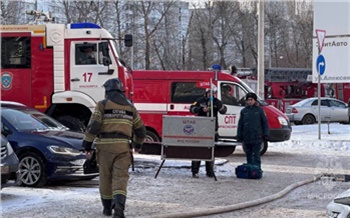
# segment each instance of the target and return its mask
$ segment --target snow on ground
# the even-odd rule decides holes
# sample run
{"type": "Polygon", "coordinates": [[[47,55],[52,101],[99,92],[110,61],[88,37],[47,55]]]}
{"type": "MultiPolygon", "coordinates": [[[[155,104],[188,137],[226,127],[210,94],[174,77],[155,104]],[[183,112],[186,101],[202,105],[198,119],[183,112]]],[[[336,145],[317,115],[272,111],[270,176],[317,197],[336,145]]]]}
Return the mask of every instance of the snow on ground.
{"type": "Polygon", "coordinates": [[[280,143],[275,143],[279,148],[288,149],[298,148],[298,150],[311,149],[323,150],[338,151],[350,151],[350,125],[346,125],[338,124],[331,123],[330,125],[326,124],[321,124],[320,129],[321,135],[321,139],[319,139],[319,130],[318,125],[307,125],[293,126],[293,129],[291,138],[289,141],[280,143]]]}
{"type": "MultiPolygon", "coordinates": [[[[262,167],[264,171],[264,177],[260,180],[247,180],[237,179],[234,174],[235,167],[245,161],[245,156],[241,148],[237,148],[234,154],[225,158],[216,159],[215,171],[218,181],[205,177],[205,168],[201,167],[199,180],[191,178],[190,161],[180,160],[166,160],[157,178],[154,178],[161,162],[160,156],[142,155],[135,155],[135,171],[130,173],[127,204],[125,213],[127,217],[160,217],[172,214],[188,213],[194,211],[206,211],[210,209],[218,209],[276,194],[291,184],[311,178],[317,173],[338,174],[350,174],[350,125],[330,124],[328,133],[328,124],[321,124],[321,140],[318,139],[318,125],[311,125],[293,126],[292,138],[287,142],[277,143],[271,143],[267,152],[262,158],[262,167]]],[[[1,189],[1,213],[3,218],[22,217],[101,217],[102,206],[100,202],[98,186],[98,178],[91,181],[82,181],[59,184],[52,184],[43,188],[10,187],[1,189]]],[[[335,182],[324,176],[321,180],[300,187],[277,200],[258,206],[222,214],[210,215],[210,217],[315,217],[325,216],[326,205],[338,194],[350,188],[349,182],[335,182]]]]}

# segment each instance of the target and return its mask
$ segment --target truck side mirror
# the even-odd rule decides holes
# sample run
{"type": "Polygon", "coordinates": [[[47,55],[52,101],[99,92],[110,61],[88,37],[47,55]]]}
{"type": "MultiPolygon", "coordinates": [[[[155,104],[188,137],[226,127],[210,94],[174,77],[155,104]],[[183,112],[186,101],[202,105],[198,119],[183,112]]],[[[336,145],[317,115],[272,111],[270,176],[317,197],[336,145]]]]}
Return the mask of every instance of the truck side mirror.
{"type": "Polygon", "coordinates": [[[126,47],[131,47],[133,44],[133,36],[130,34],[126,34],[124,39],[124,43],[126,47]]]}

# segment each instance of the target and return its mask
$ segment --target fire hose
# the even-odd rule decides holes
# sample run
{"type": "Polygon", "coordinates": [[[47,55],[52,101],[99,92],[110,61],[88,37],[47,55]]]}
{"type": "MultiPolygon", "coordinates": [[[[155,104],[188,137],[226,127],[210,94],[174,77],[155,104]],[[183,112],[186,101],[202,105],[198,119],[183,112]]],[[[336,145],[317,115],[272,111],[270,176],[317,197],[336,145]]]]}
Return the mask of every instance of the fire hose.
{"type": "Polygon", "coordinates": [[[175,213],[167,214],[152,216],[152,218],[184,218],[204,216],[231,212],[251,207],[256,206],[276,200],[283,197],[291,191],[299,187],[316,181],[320,179],[325,174],[318,174],[320,175],[316,175],[311,178],[294,183],[288,186],[279,192],[275,193],[275,194],[258,199],[253,200],[240,203],[223,207],[219,207],[198,211],[192,211],[181,213],[175,213]]]}

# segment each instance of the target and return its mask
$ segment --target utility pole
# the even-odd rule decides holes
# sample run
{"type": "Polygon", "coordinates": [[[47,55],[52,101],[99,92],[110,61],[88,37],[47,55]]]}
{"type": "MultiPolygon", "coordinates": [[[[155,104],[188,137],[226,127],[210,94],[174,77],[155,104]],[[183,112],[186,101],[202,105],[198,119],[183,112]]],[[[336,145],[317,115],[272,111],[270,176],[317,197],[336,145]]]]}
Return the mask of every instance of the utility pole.
{"type": "Polygon", "coordinates": [[[259,0],[258,3],[258,82],[257,86],[258,94],[262,99],[264,99],[265,79],[264,57],[264,6],[265,0],[259,0]]]}
{"type": "MultiPolygon", "coordinates": [[[[131,32],[132,36],[134,36],[134,32],[135,20],[135,4],[133,0],[132,5],[132,15],[131,20],[132,18],[131,23],[131,32]]],[[[134,46],[131,46],[130,59],[130,67],[132,71],[134,68],[134,46]]]]}

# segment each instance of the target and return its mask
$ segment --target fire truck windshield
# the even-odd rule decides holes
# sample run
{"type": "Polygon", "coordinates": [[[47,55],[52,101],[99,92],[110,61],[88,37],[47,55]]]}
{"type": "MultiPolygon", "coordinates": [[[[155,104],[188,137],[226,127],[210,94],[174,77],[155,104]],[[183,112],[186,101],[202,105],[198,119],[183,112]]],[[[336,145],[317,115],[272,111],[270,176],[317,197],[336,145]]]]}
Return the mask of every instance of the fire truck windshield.
{"type": "Polygon", "coordinates": [[[113,52],[114,53],[116,58],[120,58],[119,57],[117,50],[118,49],[116,49],[118,44],[116,40],[110,40],[111,44],[111,45],[113,52]]]}

